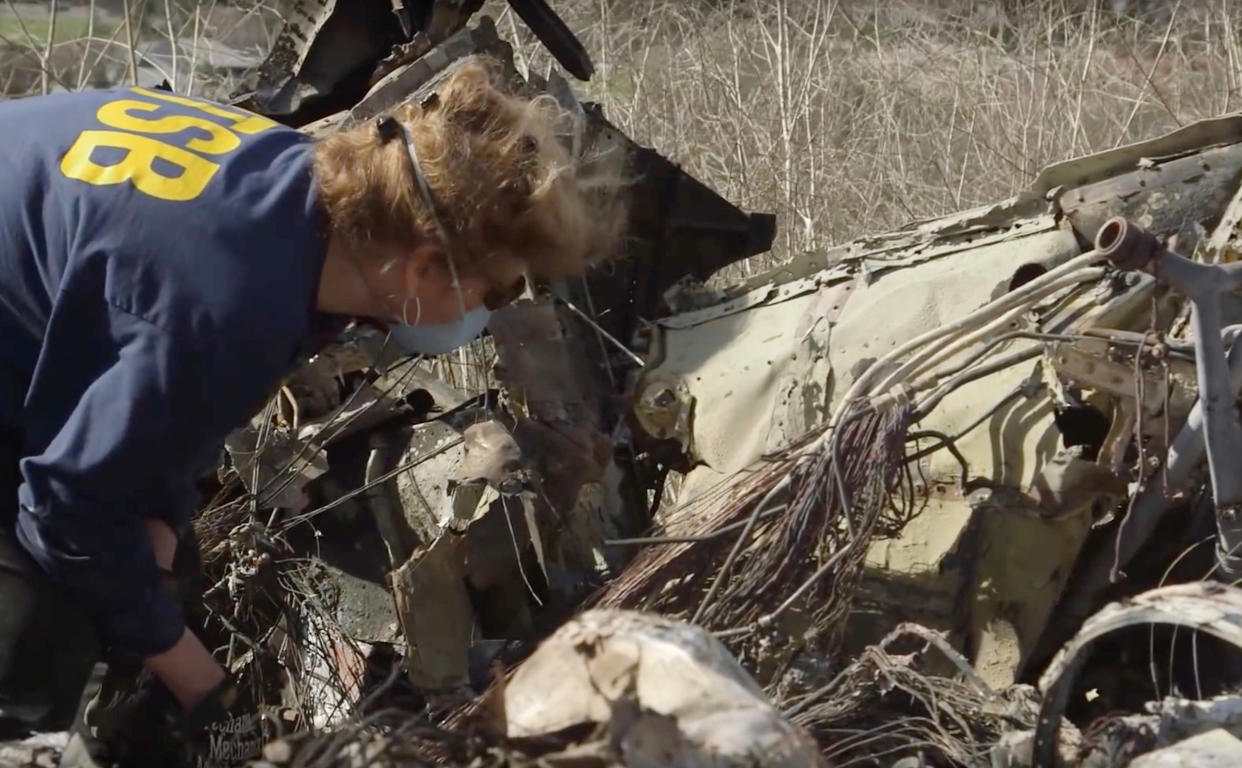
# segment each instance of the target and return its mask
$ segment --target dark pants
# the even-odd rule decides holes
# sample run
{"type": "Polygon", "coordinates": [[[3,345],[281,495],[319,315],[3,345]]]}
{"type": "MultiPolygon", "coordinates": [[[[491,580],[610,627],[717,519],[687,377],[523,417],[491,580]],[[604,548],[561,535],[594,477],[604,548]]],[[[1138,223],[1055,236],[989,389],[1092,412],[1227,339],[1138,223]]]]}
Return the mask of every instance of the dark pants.
{"type": "Polygon", "coordinates": [[[64,730],[69,727],[77,711],[84,686],[100,653],[96,632],[88,617],[52,582],[18,542],[13,531],[17,511],[18,463],[21,442],[15,433],[0,426],[0,738],[12,738],[30,731],[64,730]]]}

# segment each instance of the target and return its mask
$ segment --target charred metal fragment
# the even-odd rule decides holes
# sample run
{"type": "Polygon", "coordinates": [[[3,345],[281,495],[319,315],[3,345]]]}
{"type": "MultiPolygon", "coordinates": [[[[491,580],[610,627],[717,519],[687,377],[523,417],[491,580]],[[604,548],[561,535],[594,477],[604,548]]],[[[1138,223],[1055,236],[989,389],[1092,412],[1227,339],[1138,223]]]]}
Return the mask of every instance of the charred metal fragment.
{"type": "MultiPolygon", "coordinates": [[[[287,14],[285,22],[267,58],[259,68],[252,92],[236,94],[235,101],[241,106],[292,126],[301,126],[356,105],[379,79],[416,60],[463,28],[482,5],[484,0],[349,0],[298,0],[287,14]]],[[[544,0],[510,0],[512,7],[567,71],[582,80],[589,79],[594,67],[580,41],[544,0]]]]}
{"type": "MultiPolygon", "coordinates": [[[[589,273],[583,284],[569,286],[569,294],[579,306],[608,307],[609,313],[597,316],[595,320],[613,336],[628,341],[646,324],[670,313],[663,301],[664,293],[687,277],[703,283],[724,267],[771,249],[776,229],[774,214],[743,212],[653,149],[634,147],[632,172],[638,183],[633,188],[630,231],[633,238],[626,258],[589,273]]],[[[616,133],[621,134],[596,108],[588,106],[588,113],[616,133]]]]}
{"type": "Polygon", "coordinates": [[[1110,634],[1135,624],[1169,624],[1195,629],[1242,649],[1242,627],[1238,624],[1242,613],[1242,590],[1218,583],[1177,585],[1154,590],[1107,607],[1088,621],[1076,637],[1062,649],[1046,670],[1040,682],[1043,698],[1034,739],[1034,764],[1054,768],[1063,765],[1058,747],[1058,734],[1074,683],[1087,657],[1087,651],[1093,643],[1110,634]]]}
{"type": "Polygon", "coordinates": [[[369,86],[376,63],[403,39],[402,31],[390,4],[384,0],[299,0],[290,11],[268,57],[260,67],[253,92],[235,97],[240,106],[292,126],[299,126],[352,106],[363,96],[369,86]]]}

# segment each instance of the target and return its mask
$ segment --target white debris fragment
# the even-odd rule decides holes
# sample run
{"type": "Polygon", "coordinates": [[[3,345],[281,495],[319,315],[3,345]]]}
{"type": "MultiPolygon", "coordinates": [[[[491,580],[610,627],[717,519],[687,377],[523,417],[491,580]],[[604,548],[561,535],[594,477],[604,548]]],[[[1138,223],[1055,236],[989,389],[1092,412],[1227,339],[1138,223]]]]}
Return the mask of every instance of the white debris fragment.
{"type": "Polygon", "coordinates": [[[699,627],[637,612],[609,610],[584,612],[557,631],[518,669],[503,691],[505,727],[510,738],[548,734],[582,722],[605,724],[611,743],[626,766],[667,765],[714,767],[758,765],[797,768],[822,765],[815,743],[766,700],[757,684],[718,640],[699,627]]]}
{"type": "Polygon", "coordinates": [[[1134,768],[1233,768],[1242,764],[1242,741],[1223,729],[1216,729],[1135,759],[1130,765],[1134,768]]]}
{"type": "Polygon", "coordinates": [[[59,757],[67,745],[69,734],[65,732],[52,732],[32,735],[24,740],[9,742],[0,742],[0,768],[52,768],[60,764],[59,757]]]}

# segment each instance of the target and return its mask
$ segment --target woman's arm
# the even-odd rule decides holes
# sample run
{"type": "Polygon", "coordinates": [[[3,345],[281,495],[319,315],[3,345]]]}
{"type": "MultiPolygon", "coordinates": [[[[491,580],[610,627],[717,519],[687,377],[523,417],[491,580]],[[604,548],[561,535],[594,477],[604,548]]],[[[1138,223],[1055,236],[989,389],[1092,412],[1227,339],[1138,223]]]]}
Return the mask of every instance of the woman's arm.
{"type": "Polygon", "coordinates": [[[193,633],[186,629],[174,646],[166,652],[146,658],[144,666],[161,681],[177,699],[186,711],[191,711],[225,680],[225,672],[202,643],[193,633]]]}
{"type": "MultiPolygon", "coordinates": [[[[163,683],[187,711],[191,710],[224,681],[225,672],[198,638],[187,629],[173,647],[167,651],[147,658],[144,663],[147,669],[163,683]]],[[[146,523],[157,565],[166,572],[172,568],[176,553],[177,537],[173,529],[161,520],[149,519],[146,523]]]]}
{"type": "Polygon", "coordinates": [[[181,686],[184,699],[195,695],[193,680],[218,677],[200,643],[189,643],[180,605],[166,586],[161,568],[170,565],[175,550],[171,527],[153,528],[149,518],[167,518],[169,526],[187,517],[193,503],[183,492],[182,477],[195,471],[206,445],[216,445],[227,434],[228,422],[243,420],[232,413],[219,413],[212,395],[214,360],[203,354],[193,338],[170,333],[110,304],[90,314],[84,301],[82,317],[72,318],[72,328],[50,330],[39,374],[33,379],[28,400],[36,416],[30,442],[44,447],[23,459],[18,538],[37,561],[94,618],[109,656],[124,660],[156,659],[153,671],[168,667],[162,661],[191,663],[191,672],[186,680],[169,674],[170,687],[181,686]],[[83,383],[80,388],[61,386],[69,378],[83,383]]]}

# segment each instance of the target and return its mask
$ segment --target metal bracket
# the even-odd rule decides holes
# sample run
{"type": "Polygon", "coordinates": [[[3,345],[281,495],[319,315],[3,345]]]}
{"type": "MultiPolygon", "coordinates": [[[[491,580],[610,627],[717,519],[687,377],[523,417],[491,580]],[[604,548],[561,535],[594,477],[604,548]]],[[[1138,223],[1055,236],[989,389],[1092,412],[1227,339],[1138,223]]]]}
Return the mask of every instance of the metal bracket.
{"type": "Polygon", "coordinates": [[[1242,573],[1242,521],[1236,511],[1242,506],[1242,426],[1236,409],[1236,395],[1222,337],[1221,296],[1242,286],[1242,263],[1206,264],[1194,261],[1167,250],[1155,236],[1122,217],[1107,220],[1099,230],[1096,240],[1096,250],[1121,269],[1146,271],[1186,297],[1192,304],[1192,327],[1207,457],[1217,514],[1219,578],[1232,580],[1242,573]]]}

